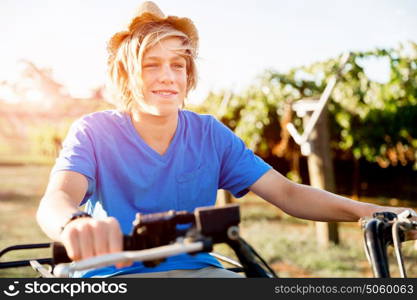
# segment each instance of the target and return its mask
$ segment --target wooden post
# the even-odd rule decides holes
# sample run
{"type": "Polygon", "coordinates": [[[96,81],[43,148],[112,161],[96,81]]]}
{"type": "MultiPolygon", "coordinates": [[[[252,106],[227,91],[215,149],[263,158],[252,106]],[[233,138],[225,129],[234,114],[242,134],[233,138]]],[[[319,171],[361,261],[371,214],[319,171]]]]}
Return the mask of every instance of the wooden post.
{"type": "MultiPolygon", "coordinates": [[[[309,141],[311,149],[310,155],[308,155],[308,169],[310,181],[310,185],[317,188],[326,190],[330,192],[335,192],[335,185],[333,165],[330,147],[330,139],[328,127],[327,110],[325,107],[318,121],[309,138],[309,141]]],[[[331,222],[316,222],[316,235],[319,246],[325,248],[329,246],[331,242],[337,244],[339,243],[338,227],[337,223],[331,222]]],[[[302,123],[307,125],[309,116],[306,114],[302,123]]]]}
{"type": "Polygon", "coordinates": [[[359,160],[354,157],[353,156],[354,166],[352,183],[352,199],[357,200],[361,199],[360,198],[360,164],[359,160]]]}
{"type": "MultiPolygon", "coordinates": [[[[293,123],[288,123],[287,128],[296,143],[300,145],[302,154],[308,156],[308,164],[310,183],[313,187],[324,189],[331,192],[335,192],[335,187],[332,158],[331,157],[329,132],[327,122],[327,109],[326,105],[332,92],[337,80],[350,57],[350,53],[347,52],[342,55],[338,72],[328,80],[326,87],[318,100],[305,99],[299,101],[292,106],[299,117],[303,117],[303,123],[304,131],[302,135],[299,135],[293,123]],[[306,112],[312,112],[311,121],[309,121],[310,117],[306,112]]],[[[320,246],[327,247],[330,242],[339,243],[338,230],[337,223],[328,223],[316,222],[317,239],[320,246]]]]}

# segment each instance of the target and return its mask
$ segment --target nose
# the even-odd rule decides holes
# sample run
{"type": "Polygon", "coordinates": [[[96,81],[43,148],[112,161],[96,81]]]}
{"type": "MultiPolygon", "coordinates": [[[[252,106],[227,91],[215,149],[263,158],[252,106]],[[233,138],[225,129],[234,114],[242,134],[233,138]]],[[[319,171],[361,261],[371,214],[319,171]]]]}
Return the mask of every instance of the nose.
{"type": "Polygon", "coordinates": [[[174,74],[173,70],[172,70],[170,65],[166,64],[164,64],[161,69],[160,79],[161,83],[166,83],[170,84],[174,82],[174,74]]]}

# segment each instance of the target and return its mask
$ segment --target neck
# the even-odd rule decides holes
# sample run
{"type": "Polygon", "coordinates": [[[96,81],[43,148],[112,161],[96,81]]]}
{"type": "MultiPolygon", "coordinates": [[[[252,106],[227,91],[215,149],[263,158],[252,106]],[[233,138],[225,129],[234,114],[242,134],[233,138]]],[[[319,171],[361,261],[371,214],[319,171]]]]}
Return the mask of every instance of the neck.
{"type": "Polygon", "coordinates": [[[156,151],[161,154],[165,153],[167,149],[175,134],[178,122],[178,113],[170,115],[165,117],[157,116],[146,114],[137,110],[130,111],[130,115],[133,124],[135,128],[138,133],[147,144],[156,151]]]}

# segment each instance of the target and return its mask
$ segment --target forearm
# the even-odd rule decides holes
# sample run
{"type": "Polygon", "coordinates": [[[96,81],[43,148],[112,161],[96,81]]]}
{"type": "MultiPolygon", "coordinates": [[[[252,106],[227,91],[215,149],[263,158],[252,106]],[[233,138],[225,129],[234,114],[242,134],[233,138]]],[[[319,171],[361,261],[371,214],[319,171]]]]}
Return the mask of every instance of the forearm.
{"type": "Polygon", "coordinates": [[[289,180],[275,170],[272,169],[266,173],[256,182],[251,186],[251,190],[264,199],[291,215],[300,218],[321,221],[357,221],[360,217],[370,216],[377,211],[394,211],[400,208],[384,207],[352,200],[332,193],[305,185],[295,183],[289,180]]]}
{"type": "Polygon", "coordinates": [[[275,201],[285,212],[296,217],[318,221],[358,221],[361,217],[370,216],[377,211],[384,211],[383,207],[376,205],[357,201],[319,189],[310,186],[294,183],[288,184],[286,196],[282,201],[275,201]]]}
{"type": "Polygon", "coordinates": [[[61,228],[72,214],[79,210],[78,207],[70,197],[69,195],[62,191],[55,191],[45,195],[42,199],[37,212],[37,221],[43,231],[52,239],[56,241],[60,241],[61,228]]]}
{"type": "Polygon", "coordinates": [[[51,178],[44,196],[41,200],[37,213],[37,219],[38,223],[42,229],[52,240],[60,241],[61,229],[66,223],[68,221],[72,214],[79,210],[79,205],[86,193],[88,185],[87,178],[83,175],[79,173],[71,171],[61,171],[54,174],[51,178]]]}

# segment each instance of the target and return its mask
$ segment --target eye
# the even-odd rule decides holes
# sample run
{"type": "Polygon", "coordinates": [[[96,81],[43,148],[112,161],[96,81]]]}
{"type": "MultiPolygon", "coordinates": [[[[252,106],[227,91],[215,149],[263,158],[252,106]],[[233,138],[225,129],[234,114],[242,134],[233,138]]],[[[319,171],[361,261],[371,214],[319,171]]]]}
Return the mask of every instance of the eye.
{"type": "Polygon", "coordinates": [[[155,63],[147,63],[149,64],[145,64],[144,63],[143,68],[147,69],[152,68],[156,68],[158,65],[155,63]]]}
{"type": "Polygon", "coordinates": [[[173,67],[177,69],[181,69],[185,68],[185,65],[181,63],[177,63],[173,64],[173,67]]]}

